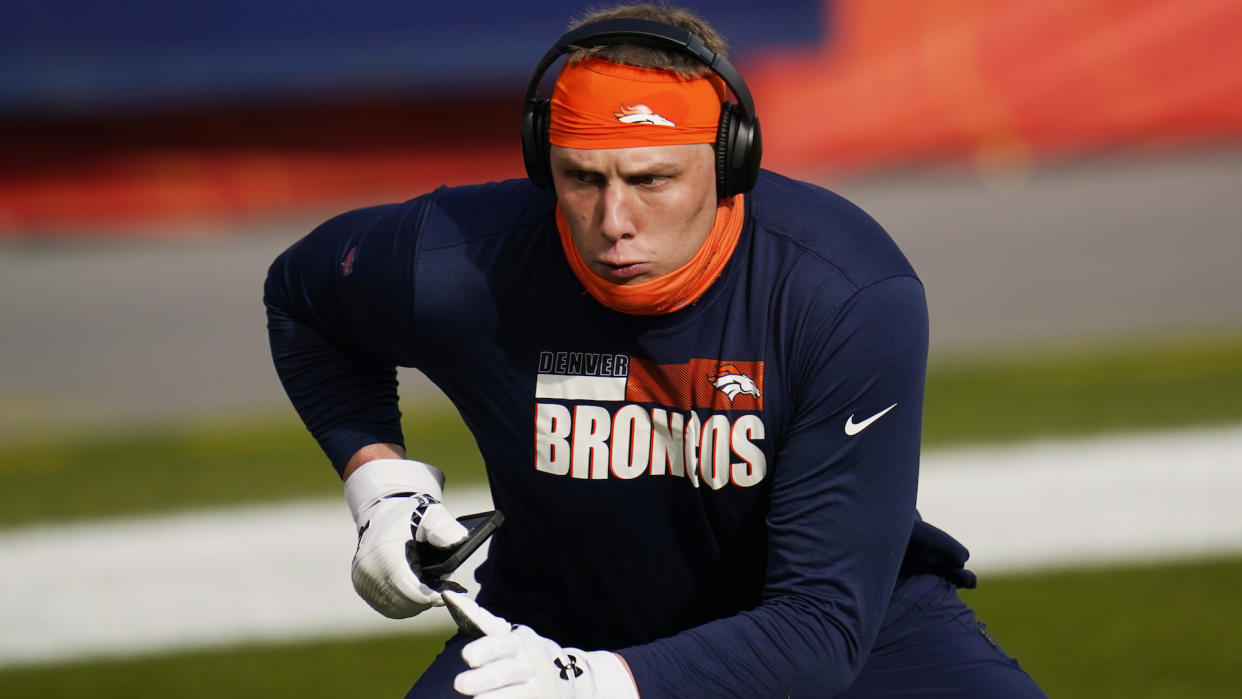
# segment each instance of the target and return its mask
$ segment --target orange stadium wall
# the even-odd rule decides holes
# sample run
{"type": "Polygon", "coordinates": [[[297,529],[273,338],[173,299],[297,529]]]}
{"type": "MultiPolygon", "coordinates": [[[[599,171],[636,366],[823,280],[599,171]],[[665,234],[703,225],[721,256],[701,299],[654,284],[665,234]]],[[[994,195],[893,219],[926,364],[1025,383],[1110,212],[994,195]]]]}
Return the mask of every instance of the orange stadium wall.
{"type": "Polygon", "coordinates": [[[769,164],[801,171],[849,171],[944,160],[1006,166],[1106,149],[1161,147],[1237,140],[1242,134],[1242,3],[1235,0],[952,0],[940,3],[903,0],[842,0],[831,5],[835,40],[813,51],[758,56],[745,67],[764,121],[769,164]]]}
{"type": "MultiPolygon", "coordinates": [[[[735,57],[756,98],[764,129],[765,166],[803,176],[837,175],[915,166],[1018,167],[1103,151],[1173,148],[1237,143],[1242,136],[1242,3],[1237,0],[837,0],[825,3],[826,40],[814,47],[770,47],[735,57]]],[[[77,116],[0,124],[9,133],[0,162],[0,239],[102,234],[168,235],[202,228],[200,224],[267,216],[314,216],[356,205],[406,198],[439,185],[522,176],[516,126],[517,94],[460,96],[428,105],[375,96],[344,105],[196,111],[182,114],[77,116]]]]}

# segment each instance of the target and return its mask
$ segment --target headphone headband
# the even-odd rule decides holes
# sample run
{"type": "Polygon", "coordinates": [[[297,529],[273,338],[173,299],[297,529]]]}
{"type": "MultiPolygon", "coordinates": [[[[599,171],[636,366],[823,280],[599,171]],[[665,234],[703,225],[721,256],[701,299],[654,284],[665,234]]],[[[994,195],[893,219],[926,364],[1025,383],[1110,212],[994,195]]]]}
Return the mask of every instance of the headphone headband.
{"type": "Polygon", "coordinates": [[[737,100],[736,104],[727,102],[723,104],[716,146],[718,196],[724,197],[747,191],[753,186],[758,174],[762,148],[758,121],[750,91],[735,68],[721,55],[709,49],[701,37],[688,30],[658,21],[632,18],[618,18],[589,23],[563,34],[539,61],[528,85],[523,108],[523,155],[529,178],[539,186],[551,187],[547,134],[549,106],[548,100],[538,98],[539,85],[545,73],[558,58],[575,47],[585,48],[624,44],[677,51],[696,57],[722,79],[737,100]]]}

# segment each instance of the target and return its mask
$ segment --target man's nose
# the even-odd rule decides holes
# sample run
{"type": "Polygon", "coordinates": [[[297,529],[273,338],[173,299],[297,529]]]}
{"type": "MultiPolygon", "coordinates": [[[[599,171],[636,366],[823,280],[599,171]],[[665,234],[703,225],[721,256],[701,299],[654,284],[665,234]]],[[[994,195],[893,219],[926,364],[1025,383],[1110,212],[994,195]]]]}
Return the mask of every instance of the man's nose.
{"type": "Polygon", "coordinates": [[[635,232],[633,222],[632,195],[624,184],[609,184],[604,187],[602,199],[602,216],[601,231],[605,237],[611,240],[619,240],[633,236],[635,232]]]}

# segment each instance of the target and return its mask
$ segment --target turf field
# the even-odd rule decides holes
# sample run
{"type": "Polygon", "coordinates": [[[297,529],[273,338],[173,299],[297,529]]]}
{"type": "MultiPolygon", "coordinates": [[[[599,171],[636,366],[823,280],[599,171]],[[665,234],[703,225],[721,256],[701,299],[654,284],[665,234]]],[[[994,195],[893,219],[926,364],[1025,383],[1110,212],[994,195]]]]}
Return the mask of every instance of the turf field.
{"type": "MultiPolygon", "coordinates": [[[[1064,571],[988,580],[968,597],[1001,643],[1018,656],[1053,696],[1206,697],[1237,695],[1233,667],[1242,655],[1242,607],[1232,601],[1242,581],[1242,555],[1233,559],[1116,569],[1064,571]]],[[[929,447],[1062,435],[1242,422],[1242,335],[1229,335],[1154,346],[1081,348],[1001,361],[963,358],[935,363],[929,377],[925,437],[929,447]]],[[[152,431],[0,446],[0,526],[252,501],[340,495],[338,483],[304,431],[286,417],[257,417],[241,422],[183,425],[152,431]]],[[[415,637],[387,637],[355,641],[242,648],[131,660],[0,671],[0,697],[115,696],[399,696],[435,652],[440,640],[415,637]]],[[[479,477],[477,455],[454,415],[418,414],[408,419],[407,438],[422,458],[445,466],[455,484],[479,477]]]]}
{"type": "MultiPolygon", "coordinates": [[[[1237,696],[1236,663],[1242,655],[1242,637],[1236,631],[1242,620],[1240,606],[1231,603],[1242,580],[1242,558],[1167,566],[1048,573],[1036,576],[987,580],[984,588],[966,594],[996,639],[1026,666],[1053,698],[1224,698],[1237,696]]],[[[0,696],[13,697],[245,697],[400,697],[438,650],[442,639],[411,636],[340,642],[239,648],[136,660],[12,670],[0,674],[0,696]]]]}

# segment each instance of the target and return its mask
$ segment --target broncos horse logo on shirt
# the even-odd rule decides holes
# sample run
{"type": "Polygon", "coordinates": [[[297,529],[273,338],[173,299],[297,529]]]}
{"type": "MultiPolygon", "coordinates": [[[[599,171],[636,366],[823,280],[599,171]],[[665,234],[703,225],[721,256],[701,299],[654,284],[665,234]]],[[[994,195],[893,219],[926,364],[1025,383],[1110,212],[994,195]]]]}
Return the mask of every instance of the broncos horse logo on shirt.
{"type": "Polygon", "coordinates": [[[742,372],[733,363],[724,363],[719,366],[715,374],[708,374],[706,377],[713,387],[727,396],[731,402],[739,395],[748,395],[757,399],[761,397],[760,391],[754,379],[742,372]]]}

